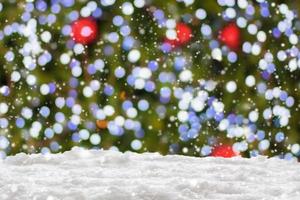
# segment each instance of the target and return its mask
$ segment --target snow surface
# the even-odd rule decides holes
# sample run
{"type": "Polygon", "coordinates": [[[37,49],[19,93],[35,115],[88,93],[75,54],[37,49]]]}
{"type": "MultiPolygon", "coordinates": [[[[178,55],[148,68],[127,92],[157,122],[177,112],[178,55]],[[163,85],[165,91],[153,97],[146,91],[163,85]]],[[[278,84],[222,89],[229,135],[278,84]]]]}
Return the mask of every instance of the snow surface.
{"type": "Polygon", "coordinates": [[[300,200],[300,167],[298,163],[260,157],[250,159],[240,158],[225,159],[221,158],[199,158],[180,156],[162,156],[158,154],[149,153],[141,154],[110,151],[84,150],[79,148],[75,148],[66,153],[46,156],[39,154],[32,155],[20,154],[6,159],[0,162],[0,199],[89,199],[114,200],[141,199],[162,200],[166,199],[175,200],[184,199],[188,200],[199,199],[233,200],[237,199],[250,200],[264,199],[268,200],[277,199],[287,200],[291,199],[300,200]]]}

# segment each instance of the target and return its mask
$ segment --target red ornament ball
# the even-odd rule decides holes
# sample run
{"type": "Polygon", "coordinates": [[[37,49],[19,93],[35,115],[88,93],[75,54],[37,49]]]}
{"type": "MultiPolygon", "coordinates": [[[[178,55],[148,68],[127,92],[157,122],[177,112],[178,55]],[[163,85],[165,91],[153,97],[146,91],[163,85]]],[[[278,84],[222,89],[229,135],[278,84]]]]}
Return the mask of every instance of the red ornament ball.
{"type": "Polygon", "coordinates": [[[85,45],[94,42],[97,37],[98,33],[98,26],[96,22],[93,18],[82,18],[73,22],[72,27],[71,37],[76,43],[80,43],[85,45]]]}
{"type": "Polygon", "coordinates": [[[219,40],[222,42],[231,49],[234,50],[238,50],[240,46],[241,41],[240,40],[241,35],[239,27],[234,23],[231,23],[227,25],[219,32],[219,40]]]}
{"type": "Polygon", "coordinates": [[[230,158],[236,156],[240,155],[239,154],[235,152],[234,151],[232,147],[233,146],[227,145],[221,145],[214,147],[212,150],[211,156],[216,157],[230,158]]]}
{"type": "Polygon", "coordinates": [[[180,45],[188,43],[191,39],[192,35],[192,31],[190,27],[183,23],[178,23],[176,27],[177,37],[178,43],[182,44],[180,45]]]}
{"type": "Polygon", "coordinates": [[[176,39],[173,40],[167,39],[164,41],[168,43],[173,47],[176,47],[187,44],[191,39],[192,37],[192,31],[190,27],[184,23],[178,23],[176,26],[176,31],[177,35],[176,39]]]}

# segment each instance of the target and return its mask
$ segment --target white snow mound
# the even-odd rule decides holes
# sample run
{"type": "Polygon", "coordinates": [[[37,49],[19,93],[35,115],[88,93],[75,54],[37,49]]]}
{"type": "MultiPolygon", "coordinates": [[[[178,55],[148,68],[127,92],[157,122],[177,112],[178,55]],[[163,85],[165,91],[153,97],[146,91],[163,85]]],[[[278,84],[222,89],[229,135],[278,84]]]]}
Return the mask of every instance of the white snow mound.
{"type": "Polygon", "coordinates": [[[300,200],[300,167],[298,163],[260,157],[251,159],[239,158],[226,159],[222,158],[198,158],[182,156],[162,156],[158,154],[148,153],[141,154],[110,151],[84,150],[75,147],[73,150],[62,154],[43,155],[39,154],[32,155],[20,154],[10,157],[0,162],[0,199],[45,199],[49,200],[60,199],[73,199],[126,200],[138,200],[142,199],[149,200],[188,200],[198,199],[232,200],[239,199],[246,200],[271,199],[293,200],[300,200]]]}

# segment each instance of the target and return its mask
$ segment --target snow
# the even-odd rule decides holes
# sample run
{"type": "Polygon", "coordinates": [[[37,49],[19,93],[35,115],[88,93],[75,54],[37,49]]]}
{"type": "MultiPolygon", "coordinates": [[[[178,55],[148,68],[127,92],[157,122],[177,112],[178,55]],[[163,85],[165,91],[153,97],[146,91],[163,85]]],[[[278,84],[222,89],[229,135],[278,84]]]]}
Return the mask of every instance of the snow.
{"type": "Polygon", "coordinates": [[[22,153],[8,158],[0,162],[0,199],[45,199],[49,200],[58,199],[99,199],[103,200],[132,199],[161,200],[168,199],[172,200],[213,199],[231,200],[240,199],[246,200],[269,199],[295,200],[300,198],[300,167],[299,163],[285,161],[274,158],[258,157],[250,159],[237,157],[229,159],[208,157],[202,158],[172,155],[168,156],[162,156],[156,153],[150,153],[138,154],[129,152],[123,153],[112,151],[88,150],[74,148],[73,150],[60,154],[43,155],[39,154],[27,155],[22,153]]]}

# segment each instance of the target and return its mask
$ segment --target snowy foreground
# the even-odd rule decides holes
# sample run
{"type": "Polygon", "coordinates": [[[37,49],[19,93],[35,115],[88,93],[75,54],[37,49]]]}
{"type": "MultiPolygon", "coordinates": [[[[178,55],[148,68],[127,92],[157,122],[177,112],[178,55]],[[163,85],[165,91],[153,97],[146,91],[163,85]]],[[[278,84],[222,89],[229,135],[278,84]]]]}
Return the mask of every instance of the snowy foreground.
{"type": "Polygon", "coordinates": [[[108,199],[114,200],[141,199],[161,200],[168,199],[172,200],[181,199],[212,199],[221,200],[228,199],[232,200],[237,199],[250,200],[264,199],[268,200],[277,199],[287,200],[291,199],[300,200],[300,164],[262,157],[251,159],[235,158],[231,159],[215,158],[196,158],[180,156],[161,156],[157,154],[149,154],[122,153],[111,151],[90,151],[76,148],[71,151],[60,154],[45,156],[39,154],[30,156],[23,154],[8,158],[0,163],[0,199],[99,199],[103,200],[108,199]]]}

